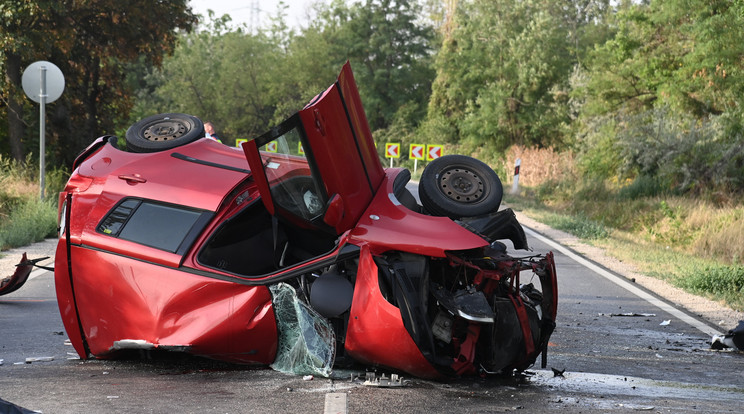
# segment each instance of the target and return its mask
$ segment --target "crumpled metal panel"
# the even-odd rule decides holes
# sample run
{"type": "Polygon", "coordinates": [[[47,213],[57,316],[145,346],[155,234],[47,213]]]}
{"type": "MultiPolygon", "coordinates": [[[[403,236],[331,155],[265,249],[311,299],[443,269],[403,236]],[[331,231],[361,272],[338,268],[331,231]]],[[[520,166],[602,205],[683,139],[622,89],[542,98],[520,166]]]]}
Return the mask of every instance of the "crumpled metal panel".
{"type": "Polygon", "coordinates": [[[17,290],[26,283],[33,267],[35,261],[28,261],[26,253],[23,253],[21,261],[19,262],[13,275],[3,278],[0,282],[0,296],[8,294],[17,290]]]}
{"type": "MultiPolygon", "coordinates": [[[[231,362],[269,364],[274,361],[277,342],[276,324],[269,289],[264,286],[249,286],[188,273],[167,267],[156,267],[144,262],[127,258],[109,259],[108,253],[74,246],[72,250],[72,277],[75,301],[69,301],[62,297],[60,301],[77,307],[82,333],[91,354],[96,357],[106,357],[115,350],[115,341],[130,340],[141,340],[160,348],[172,346],[184,346],[193,354],[231,362]]],[[[70,277],[58,271],[57,282],[69,284],[70,277]]],[[[71,290],[58,288],[58,295],[72,294],[71,290]]],[[[75,347],[82,358],[87,358],[75,347]]]]}

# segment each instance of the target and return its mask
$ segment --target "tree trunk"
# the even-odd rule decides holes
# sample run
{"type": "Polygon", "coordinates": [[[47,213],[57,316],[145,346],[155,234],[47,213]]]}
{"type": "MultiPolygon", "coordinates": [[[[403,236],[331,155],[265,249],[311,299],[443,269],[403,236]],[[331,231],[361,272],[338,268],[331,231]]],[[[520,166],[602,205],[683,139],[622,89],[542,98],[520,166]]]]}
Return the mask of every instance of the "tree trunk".
{"type": "Polygon", "coordinates": [[[25,159],[25,152],[22,141],[25,129],[23,119],[23,112],[21,72],[21,59],[19,55],[14,53],[6,53],[6,60],[5,64],[6,72],[6,79],[9,86],[8,101],[8,125],[10,146],[12,158],[22,163],[25,159]]]}

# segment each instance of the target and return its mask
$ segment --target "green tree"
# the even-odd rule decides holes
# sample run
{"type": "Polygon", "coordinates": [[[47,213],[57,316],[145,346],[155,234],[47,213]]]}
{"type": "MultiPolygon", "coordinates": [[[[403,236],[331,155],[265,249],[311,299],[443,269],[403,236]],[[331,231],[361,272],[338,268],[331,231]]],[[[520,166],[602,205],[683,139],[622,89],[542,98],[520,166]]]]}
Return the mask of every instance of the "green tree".
{"type": "Polygon", "coordinates": [[[147,78],[151,87],[140,92],[134,115],[142,116],[163,112],[180,112],[189,113],[215,125],[224,143],[232,143],[235,138],[252,138],[265,131],[274,119],[276,103],[281,101],[287,90],[280,84],[286,73],[296,70],[286,65],[286,53],[283,48],[284,30],[274,33],[270,30],[259,30],[254,34],[241,29],[232,31],[228,29],[229,15],[218,18],[210,17],[211,21],[199,31],[185,35],[171,57],[166,59],[161,70],[151,71],[147,78]]]}
{"type": "MultiPolygon", "coordinates": [[[[51,1],[22,0],[1,2],[0,12],[4,17],[0,39],[3,49],[3,67],[7,81],[3,86],[2,96],[18,98],[20,74],[24,66],[35,60],[46,59],[58,65],[65,76],[66,88],[64,94],[48,112],[49,144],[54,160],[68,165],[75,155],[96,136],[113,131],[118,124],[127,120],[127,115],[132,103],[125,79],[130,63],[140,59],[150,65],[160,65],[163,56],[172,49],[178,37],[175,28],[190,29],[196,21],[185,0],[162,2],[139,0],[124,2],[113,0],[94,0],[82,2],[73,0],[51,1]]],[[[25,134],[12,126],[18,115],[18,108],[8,99],[8,120],[11,143],[20,141],[25,134]]]]}
{"type": "MultiPolygon", "coordinates": [[[[668,179],[668,184],[684,190],[694,190],[716,184],[708,172],[702,173],[706,160],[727,159],[728,164],[717,169],[733,175],[718,180],[729,190],[742,190],[740,177],[744,172],[742,146],[743,113],[741,104],[744,85],[744,33],[736,29],[744,23],[744,1],[667,0],[642,3],[622,2],[615,18],[616,35],[591,54],[588,60],[585,85],[575,91],[583,100],[580,121],[580,142],[586,159],[598,159],[597,147],[616,158],[613,165],[624,166],[621,172],[628,175],[662,175],[668,179]],[[649,145],[660,140],[664,142],[658,155],[641,157],[649,145]],[[679,148],[695,148],[695,157],[663,149],[674,147],[675,139],[679,148]]],[[[621,171],[594,171],[606,176],[621,171]]]]}
{"type": "Polygon", "coordinates": [[[356,66],[356,76],[372,129],[381,129],[389,126],[398,109],[407,104],[419,104],[421,118],[430,93],[430,86],[434,75],[429,63],[432,51],[433,29],[420,23],[421,6],[415,0],[367,0],[363,3],[355,3],[347,29],[349,34],[347,46],[350,60],[358,60],[360,64],[356,66]]]}
{"type": "Polygon", "coordinates": [[[249,33],[242,30],[228,31],[226,25],[218,19],[201,31],[185,37],[171,58],[166,59],[163,70],[148,74],[149,89],[145,88],[140,102],[134,112],[140,116],[150,112],[177,111],[188,112],[215,123],[228,136],[249,138],[261,133],[303,107],[311,98],[334,82],[340,68],[347,60],[351,61],[372,128],[376,129],[389,127],[399,108],[407,107],[402,113],[411,123],[423,117],[433,73],[429,67],[430,43],[433,30],[417,23],[418,4],[414,1],[371,0],[349,4],[343,0],[335,0],[329,5],[316,4],[317,18],[297,32],[284,24],[284,11],[280,7],[269,26],[249,33]]]}
{"type": "Polygon", "coordinates": [[[23,140],[25,133],[26,120],[24,118],[24,93],[21,87],[21,77],[23,66],[49,56],[52,43],[47,40],[50,31],[54,31],[57,27],[57,22],[54,17],[60,10],[61,4],[56,1],[42,1],[23,0],[19,1],[0,1],[0,67],[3,73],[0,85],[1,108],[7,120],[7,136],[0,131],[0,137],[7,137],[7,147],[13,159],[21,163],[27,158],[23,140]]]}
{"type": "Polygon", "coordinates": [[[440,130],[446,131],[455,140],[462,140],[473,148],[484,145],[501,152],[512,144],[551,146],[561,146],[564,142],[565,124],[570,122],[568,102],[568,80],[573,68],[585,54],[585,50],[602,38],[601,21],[608,8],[608,1],[533,0],[489,1],[485,0],[464,0],[450,3],[448,22],[443,25],[443,45],[436,62],[437,75],[433,88],[425,134],[440,130]]]}

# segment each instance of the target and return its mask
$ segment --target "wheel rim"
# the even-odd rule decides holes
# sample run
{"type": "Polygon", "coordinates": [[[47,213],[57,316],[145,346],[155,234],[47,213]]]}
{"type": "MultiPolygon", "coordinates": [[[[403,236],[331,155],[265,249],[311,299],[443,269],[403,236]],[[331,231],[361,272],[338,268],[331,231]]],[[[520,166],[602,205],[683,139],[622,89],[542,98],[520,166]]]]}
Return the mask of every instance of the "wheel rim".
{"type": "Polygon", "coordinates": [[[457,202],[466,203],[473,203],[482,199],[485,192],[485,188],[484,183],[480,176],[468,169],[455,167],[442,172],[439,179],[439,188],[446,197],[457,202]]]}
{"type": "Polygon", "coordinates": [[[189,129],[186,124],[177,120],[161,120],[151,125],[147,126],[143,132],[143,137],[147,140],[160,142],[176,139],[187,133],[189,129]]]}

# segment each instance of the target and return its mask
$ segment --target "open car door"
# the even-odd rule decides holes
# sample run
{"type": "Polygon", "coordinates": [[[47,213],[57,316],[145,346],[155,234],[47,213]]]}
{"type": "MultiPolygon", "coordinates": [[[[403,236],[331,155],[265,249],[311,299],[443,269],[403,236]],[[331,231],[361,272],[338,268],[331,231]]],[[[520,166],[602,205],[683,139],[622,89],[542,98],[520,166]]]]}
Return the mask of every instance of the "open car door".
{"type": "Polygon", "coordinates": [[[266,208],[270,213],[302,227],[320,229],[339,234],[354,227],[374,196],[384,177],[384,171],[376,150],[350,66],[347,61],[335,83],[315,98],[303,109],[267,133],[242,145],[266,208]]]}

